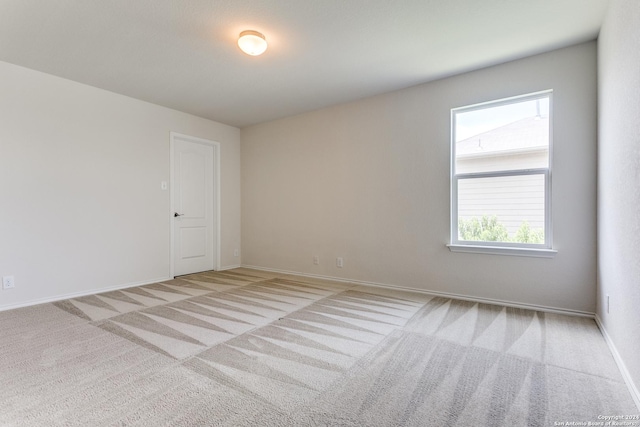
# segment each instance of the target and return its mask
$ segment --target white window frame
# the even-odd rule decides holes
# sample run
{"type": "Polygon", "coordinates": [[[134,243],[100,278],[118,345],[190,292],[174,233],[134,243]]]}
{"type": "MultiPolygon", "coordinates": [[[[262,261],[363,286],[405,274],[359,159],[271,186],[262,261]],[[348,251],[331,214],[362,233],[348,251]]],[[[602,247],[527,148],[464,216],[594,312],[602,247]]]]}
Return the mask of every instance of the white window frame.
{"type": "Polygon", "coordinates": [[[451,116],[451,217],[450,244],[447,245],[452,252],[466,252],[505,255],[543,257],[553,257],[557,251],[552,248],[553,237],[551,201],[551,196],[553,125],[553,90],[547,90],[538,92],[451,109],[451,116]],[[549,162],[547,168],[540,168],[513,170],[503,170],[488,172],[480,172],[456,174],[456,115],[461,113],[539,99],[549,98],[549,162]],[[534,244],[507,242],[467,241],[459,239],[458,222],[458,184],[460,180],[484,178],[516,176],[524,176],[527,175],[543,175],[545,186],[545,242],[541,244],[534,244]]]}

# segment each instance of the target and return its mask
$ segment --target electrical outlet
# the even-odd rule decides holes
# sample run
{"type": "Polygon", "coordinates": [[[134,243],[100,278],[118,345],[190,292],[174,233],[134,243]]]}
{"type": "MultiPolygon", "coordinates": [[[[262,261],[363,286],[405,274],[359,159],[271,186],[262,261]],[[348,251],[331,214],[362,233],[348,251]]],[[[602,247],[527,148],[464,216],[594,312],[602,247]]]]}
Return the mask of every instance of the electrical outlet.
{"type": "Polygon", "coordinates": [[[235,249],[234,252],[234,257],[238,257],[239,255],[239,249],[235,249]]]}
{"type": "Polygon", "coordinates": [[[344,261],[342,257],[337,257],[336,260],[336,266],[339,268],[343,268],[344,266],[344,261]]]}
{"type": "Polygon", "coordinates": [[[2,281],[3,285],[3,289],[10,289],[15,288],[15,281],[14,276],[3,276],[2,281]]]}
{"type": "Polygon", "coordinates": [[[314,256],[313,259],[313,264],[315,265],[319,265],[320,262],[319,257],[320,256],[314,256]]]}

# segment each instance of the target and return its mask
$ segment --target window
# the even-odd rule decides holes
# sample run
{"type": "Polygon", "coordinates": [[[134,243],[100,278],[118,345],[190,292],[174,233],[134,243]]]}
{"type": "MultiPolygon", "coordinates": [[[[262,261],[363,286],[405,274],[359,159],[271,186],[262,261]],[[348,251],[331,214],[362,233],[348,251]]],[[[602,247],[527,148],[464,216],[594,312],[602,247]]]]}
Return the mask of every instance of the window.
{"type": "Polygon", "coordinates": [[[517,255],[552,256],[551,244],[552,240],[550,199],[551,201],[551,129],[552,91],[537,93],[454,109],[451,113],[452,126],[451,199],[451,250],[517,255]]]}

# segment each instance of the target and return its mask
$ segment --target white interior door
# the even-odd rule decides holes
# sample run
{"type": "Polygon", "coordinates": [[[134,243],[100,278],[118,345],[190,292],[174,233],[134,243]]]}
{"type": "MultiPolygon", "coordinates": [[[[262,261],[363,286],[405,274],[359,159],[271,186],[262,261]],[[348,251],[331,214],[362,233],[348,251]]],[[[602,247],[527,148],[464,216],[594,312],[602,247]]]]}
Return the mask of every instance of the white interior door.
{"type": "Polygon", "coordinates": [[[214,224],[216,212],[214,208],[215,194],[214,169],[217,151],[217,146],[207,141],[182,135],[171,134],[172,152],[172,205],[173,237],[172,241],[173,263],[173,275],[175,276],[215,269],[214,260],[216,260],[217,244],[216,228],[214,224]]]}

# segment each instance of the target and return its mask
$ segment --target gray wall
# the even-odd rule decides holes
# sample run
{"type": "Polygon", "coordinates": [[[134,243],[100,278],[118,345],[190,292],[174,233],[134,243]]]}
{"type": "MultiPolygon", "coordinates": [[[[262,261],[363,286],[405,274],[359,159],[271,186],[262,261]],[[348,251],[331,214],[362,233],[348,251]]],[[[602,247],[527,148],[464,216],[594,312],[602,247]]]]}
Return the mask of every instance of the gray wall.
{"type": "Polygon", "coordinates": [[[597,315],[614,344],[635,385],[636,399],[640,399],[638,391],[640,384],[640,3],[636,0],[612,0],[598,41],[599,53],[598,67],[599,75],[599,115],[598,190],[598,268],[597,315]],[[610,310],[607,314],[606,296],[610,296],[610,310]]]}
{"type": "Polygon", "coordinates": [[[591,42],[371,98],[241,129],[243,265],[254,266],[371,282],[578,311],[596,312],[596,42],[591,42]],[[555,259],[545,259],[450,252],[445,245],[449,242],[450,144],[450,108],[548,89],[554,89],[554,132],[553,211],[555,259]],[[344,268],[336,268],[335,257],[344,257],[344,268]],[[320,266],[312,264],[314,254],[320,257],[320,266]]]}
{"type": "Polygon", "coordinates": [[[168,278],[170,271],[170,192],[161,190],[160,183],[170,179],[170,130],[217,141],[221,143],[221,267],[238,263],[232,252],[240,244],[240,133],[239,129],[0,61],[0,276],[15,275],[16,289],[0,291],[0,309],[78,294],[168,278]]]}

